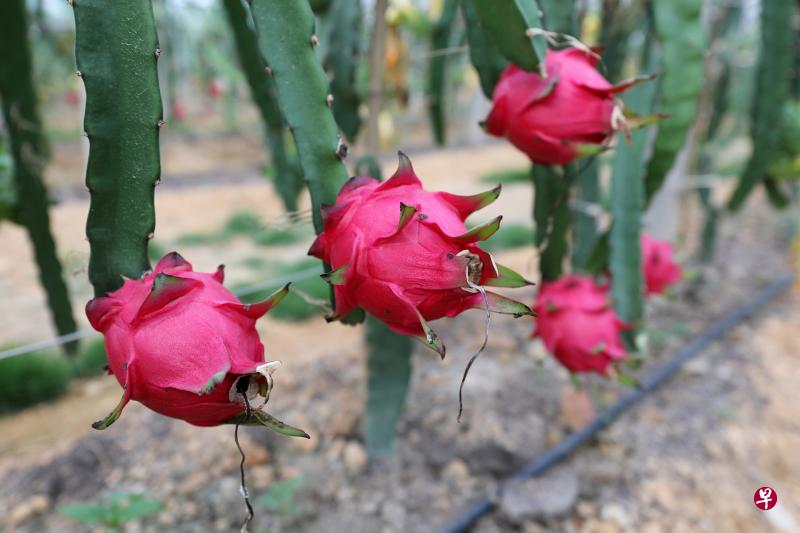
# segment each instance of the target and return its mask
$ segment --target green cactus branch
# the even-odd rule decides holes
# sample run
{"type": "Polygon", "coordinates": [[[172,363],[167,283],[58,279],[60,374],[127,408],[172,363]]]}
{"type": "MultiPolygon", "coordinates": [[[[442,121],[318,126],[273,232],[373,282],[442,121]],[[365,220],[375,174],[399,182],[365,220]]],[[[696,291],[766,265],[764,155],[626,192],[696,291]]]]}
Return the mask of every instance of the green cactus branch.
{"type": "Polygon", "coordinates": [[[324,66],[331,76],[330,91],[334,98],[332,108],[335,119],[348,141],[355,142],[362,124],[360,113],[361,96],[358,90],[357,72],[361,50],[362,7],[360,1],[344,0],[333,0],[327,14],[330,19],[330,35],[336,38],[331,38],[323,61],[324,66]]]}
{"type": "Polygon", "coordinates": [[[334,203],[338,192],[348,177],[346,169],[342,162],[347,150],[340,138],[338,128],[331,111],[327,77],[313,50],[318,42],[314,26],[314,16],[307,1],[264,0],[252,0],[251,9],[258,33],[260,50],[271,68],[277,92],[279,105],[294,137],[300,162],[312,199],[314,225],[318,234],[323,230],[320,205],[334,203]]]}
{"type": "Polygon", "coordinates": [[[266,65],[262,59],[255,30],[251,25],[250,15],[242,0],[222,0],[233,35],[239,60],[250,90],[252,98],[258,109],[264,125],[265,139],[269,147],[273,172],[273,183],[287,212],[297,211],[297,201],[302,185],[299,168],[292,160],[287,149],[287,140],[285,122],[276,101],[274,84],[266,69],[266,65]]]}
{"type": "Polygon", "coordinates": [[[571,217],[569,201],[572,177],[570,173],[574,167],[558,167],[534,165],[532,169],[532,179],[534,187],[534,196],[533,217],[536,229],[534,242],[539,250],[539,263],[542,282],[560,278],[563,273],[564,262],[569,252],[568,237],[571,225],[571,217]]]}
{"type": "Polygon", "coordinates": [[[124,277],[137,278],[150,267],[146,248],[155,228],[154,189],[160,178],[159,130],[162,125],[162,106],[157,73],[157,62],[160,52],[151,0],[130,0],[123,2],[109,2],[102,0],[73,0],[76,28],[76,58],[79,71],[85,85],[87,98],[84,125],[90,144],[86,181],[91,197],[87,233],[91,249],[89,277],[98,296],[121,287],[124,277]]]}
{"type": "Polygon", "coordinates": [[[495,87],[503,71],[508,66],[508,62],[495,46],[486,30],[481,25],[474,2],[470,0],[465,0],[461,2],[463,16],[465,20],[470,60],[479,77],[481,88],[484,94],[488,99],[492,98],[495,87]]]}
{"type": "MultiPolygon", "coordinates": [[[[434,139],[437,145],[442,146],[446,141],[446,95],[448,54],[434,53],[430,59],[427,91],[428,107],[434,139]]],[[[431,36],[431,50],[435,52],[449,48],[454,44],[453,29],[461,0],[444,0],[441,14],[433,29],[431,36]]]]}
{"type": "Polygon", "coordinates": [[[574,270],[587,270],[592,253],[598,241],[598,225],[594,213],[590,212],[591,207],[598,207],[601,199],[601,186],[600,188],[598,163],[596,159],[589,162],[579,164],[580,170],[576,180],[576,187],[575,196],[579,205],[572,210],[573,216],[573,241],[571,261],[574,270]]]}
{"type": "MultiPolygon", "coordinates": [[[[51,231],[48,211],[49,201],[42,175],[47,159],[48,153],[38,109],[38,103],[33,78],[32,57],[27,33],[28,25],[25,0],[4,0],[0,6],[0,97],[14,164],[14,185],[18,209],[15,209],[15,217],[25,228],[33,246],[34,255],[39,269],[39,279],[45,291],[53,321],[59,334],[71,333],[77,329],[61,264],[57,256],[56,247],[51,231]]],[[[76,353],[78,343],[69,343],[65,347],[68,353],[76,353]]]]}
{"type": "Polygon", "coordinates": [[[481,23],[488,33],[499,51],[510,61],[526,71],[538,71],[542,76],[546,76],[544,69],[544,60],[547,49],[547,41],[545,35],[541,32],[542,28],[540,10],[536,0],[464,0],[474,2],[481,23]]]}
{"type": "MultiPolygon", "coordinates": [[[[644,204],[644,174],[646,162],[647,141],[649,129],[638,129],[630,133],[630,142],[620,139],[616,146],[612,167],[611,190],[611,210],[613,221],[610,231],[610,254],[609,265],[612,278],[612,294],[615,310],[620,319],[633,328],[623,335],[627,348],[634,351],[637,347],[635,342],[636,332],[641,326],[644,316],[644,286],[640,245],[641,215],[644,204]]],[[[624,97],[626,106],[642,114],[648,114],[653,108],[656,91],[655,84],[642,84],[633,88],[624,97]]],[[[648,38],[643,47],[642,57],[646,58],[647,68],[653,65],[655,55],[648,38]]]]}
{"type": "Polygon", "coordinates": [[[647,205],[663,183],[685,141],[695,119],[698,98],[703,84],[703,66],[706,38],[700,15],[704,0],[653,0],[655,30],[661,43],[660,94],[660,111],[669,116],[659,124],[645,179],[645,202],[647,205]]]}
{"type": "Polygon", "coordinates": [[[578,33],[575,0],[539,0],[544,14],[544,25],[548,30],[563,34],[577,36],[578,33]]]}
{"type": "MultiPolygon", "coordinates": [[[[781,123],[784,104],[789,94],[789,83],[787,75],[792,65],[793,30],[792,25],[796,3],[794,0],[770,0],[762,2],[761,25],[761,48],[751,116],[751,137],[753,141],[753,149],[751,157],[728,204],[729,209],[736,210],[742,206],[752,190],[765,179],[769,166],[772,161],[781,136],[781,128],[775,126],[781,123]]],[[[773,201],[782,199],[775,195],[777,186],[774,182],[766,181],[767,191],[773,201]]]]}

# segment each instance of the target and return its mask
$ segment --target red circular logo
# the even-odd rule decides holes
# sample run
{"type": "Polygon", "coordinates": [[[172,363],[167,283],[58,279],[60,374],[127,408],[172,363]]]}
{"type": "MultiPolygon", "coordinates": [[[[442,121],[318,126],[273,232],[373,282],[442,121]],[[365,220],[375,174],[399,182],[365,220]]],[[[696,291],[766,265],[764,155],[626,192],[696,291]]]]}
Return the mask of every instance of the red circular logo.
{"type": "Polygon", "coordinates": [[[759,509],[765,511],[772,509],[776,505],[778,500],[777,494],[772,488],[765,486],[756,490],[753,497],[754,504],[759,509]]]}

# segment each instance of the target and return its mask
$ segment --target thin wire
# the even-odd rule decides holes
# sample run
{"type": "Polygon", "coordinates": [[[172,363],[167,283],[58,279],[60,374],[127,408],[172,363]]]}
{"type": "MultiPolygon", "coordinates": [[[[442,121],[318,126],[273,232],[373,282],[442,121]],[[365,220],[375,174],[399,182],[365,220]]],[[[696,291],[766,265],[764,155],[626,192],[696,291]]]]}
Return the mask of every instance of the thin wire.
{"type": "Polygon", "coordinates": [[[485,288],[474,284],[467,276],[467,282],[470,287],[477,290],[481,293],[484,302],[486,313],[485,327],[483,343],[475,354],[469,360],[462,376],[459,388],[459,407],[457,419],[460,424],[463,411],[463,388],[468,374],[473,364],[486,348],[488,342],[491,319],[491,315],[488,298],[485,288]]]}
{"type": "MultiPolygon", "coordinates": [[[[241,456],[240,467],[240,490],[246,506],[247,512],[247,517],[241,528],[240,533],[247,533],[249,525],[254,517],[254,511],[249,498],[249,493],[246,482],[245,471],[244,464],[245,466],[246,457],[239,441],[238,433],[240,424],[238,422],[235,426],[234,435],[236,445],[241,456]]],[[[249,421],[251,414],[251,409],[246,390],[242,395],[245,405],[245,421],[249,421]]]]}
{"type": "MultiPolygon", "coordinates": [[[[48,340],[40,341],[0,351],[0,360],[58,346],[84,338],[88,338],[98,333],[90,329],[85,329],[58,336],[48,340]]],[[[231,291],[238,297],[248,296],[276,286],[283,285],[289,282],[296,282],[311,278],[321,273],[320,267],[310,267],[310,268],[291,274],[258,283],[231,291]]]]}

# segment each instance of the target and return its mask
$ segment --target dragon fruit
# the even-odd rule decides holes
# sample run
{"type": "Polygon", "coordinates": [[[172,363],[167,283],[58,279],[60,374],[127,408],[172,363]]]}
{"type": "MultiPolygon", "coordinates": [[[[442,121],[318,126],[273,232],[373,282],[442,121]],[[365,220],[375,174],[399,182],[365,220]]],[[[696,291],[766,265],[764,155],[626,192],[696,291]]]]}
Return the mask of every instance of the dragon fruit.
{"type": "Polygon", "coordinates": [[[243,304],[222,285],[224,274],[223,266],[213,273],[194,272],[191,265],[178,254],[172,251],[159,261],[154,271],[136,280],[126,280],[120,289],[87,302],[86,312],[92,326],[103,334],[110,371],[123,388],[123,396],[117,407],[105,418],[94,423],[95,429],[104,429],[117,420],[129,400],[136,400],[158,413],[200,426],[211,426],[227,423],[261,424],[284,434],[309,437],[302,431],[288,426],[262,411],[272,387],[272,373],[280,362],[266,362],[264,348],[254,324],[288,293],[288,284],[261,303],[243,304]]]}
{"type": "MultiPolygon", "coordinates": [[[[427,322],[444,317],[452,317],[468,309],[485,307],[481,286],[518,287],[530,284],[522,276],[505,267],[496,264],[491,255],[479,248],[478,242],[487,239],[499,229],[501,216],[468,230],[464,222],[469,215],[494,201],[500,195],[500,187],[475,196],[459,196],[444,192],[429,192],[424,190],[407,157],[401,151],[398,171],[384,183],[367,176],[351,178],[340,190],[335,204],[323,208],[324,229],[308,252],[331,265],[333,271],[323,277],[334,286],[336,309],[330,319],[342,318],[358,307],[363,308],[384,322],[396,332],[423,338],[427,345],[444,357],[445,347],[427,322]]],[[[531,309],[520,302],[486,291],[490,311],[518,316],[531,314],[531,309]]]]}
{"type": "Polygon", "coordinates": [[[620,332],[630,328],[618,318],[611,304],[607,286],[598,285],[592,278],[578,275],[569,275],[551,282],[542,283],[534,308],[538,315],[533,336],[541,338],[550,353],[572,373],[591,372],[606,374],[611,363],[627,357],[620,332]]]}
{"type": "Polygon", "coordinates": [[[653,78],[640,76],[612,86],[596,69],[597,56],[590,52],[572,48],[560,51],[548,50],[545,61],[548,78],[543,78],[537,73],[525,71],[514,65],[507,66],[493,92],[493,106],[485,122],[486,131],[494,136],[505,137],[535,163],[545,165],[564,165],[584,155],[597,153],[612,133],[626,125],[626,119],[621,105],[615,96],[638,83],[653,78]]]}

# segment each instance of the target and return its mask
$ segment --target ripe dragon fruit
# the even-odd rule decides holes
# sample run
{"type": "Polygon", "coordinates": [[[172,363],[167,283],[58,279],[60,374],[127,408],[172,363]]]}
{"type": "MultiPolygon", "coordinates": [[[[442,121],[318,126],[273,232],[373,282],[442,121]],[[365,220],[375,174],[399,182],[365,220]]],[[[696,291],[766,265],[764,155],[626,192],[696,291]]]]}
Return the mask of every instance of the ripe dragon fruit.
{"type": "Polygon", "coordinates": [[[535,163],[545,165],[564,165],[584,155],[597,153],[613,132],[626,126],[626,116],[615,96],[638,83],[653,77],[637,77],[612,86],[596,69],[597,56],[590,52],[572,48],[560,51],[549,50],[544,61],[548,78],[542,78],[539,74],[525,71],[514,65],[507,66],[493,92],[493,106],[485,122],[485,129],[490,134],[506,138],[535,163]]]}
{"type": "Polygon", "coordinates": [[[135,399],[158,413],[200,426],[211,426],[227,423],[259,424],[288,435],[309,437],[302,431],[284,424],[263,411],[272,387],[272,373],[280,362],[266,362],[264,350],[254,323],[287,294],[288,284],[261,303],[243,304],[223,286],[224,270],[222,266],[214,273],[193,272],[191,265],[178,254],[172,251],[159,261],[154,271],[136,280],[126,280],[120,289],[87,302],[86,312],[92,326],[103,334],[110,371],[123,388],[123,396],[117,407],[105,418],[94,423],[95,429],[104,429],[116,421],[129,401],[135,399]]]}
{"type": "MultiPolygon", "coordinates": [[[[477,242],[490,238],[499,228],[501,217],[468,230],[464,222],[471,213],[488,205],[499,196],[500,187],[475,196],[459,196],[444,192],[425,192],[408,159],[401,151],[399,166],[395,174],[383,183],[366,176],[351,178],[340,190],[335,204],[323,208],[324,229],[308,252],[331,265],[333,271],[323,277],[334,286],[336,309],[331,319],[342,318],[359,306],[383,321],[396,332],[423,338],[428,346],[444,357],[445,348],[427,321],[458,315],[464,310],[485,307],[479,286],[519,287],[531,284],[514,271],[495,263],[491,255],[479,248],[477,242]]],[[[524,304],[487,291],[490,311],[518,316],[532,314],[524,304]]]]}
{"type": "Polygon", "coordinates": [[[641,244],[643,269],[645,281],[645,290],[647,295],[661,294],[670,286],[681,280],[682,272],[680,265],[673,259],[673,248],[671,243],[659,240],[647,233],[643,233],[640,240],[641,244]]]}
{"type": "Polygon", "coordinates": [[[594,372],[607,375],[610,363],[627,357],[620,333],[630,328],[618,318],[611,304],[607,287],[599,285],[590,277],[569,275],[555,281],[542,283],[534,308],[538,315],[533,337],[540,337],[547,348],[562,365],[572,372],[594,372]]]}

